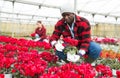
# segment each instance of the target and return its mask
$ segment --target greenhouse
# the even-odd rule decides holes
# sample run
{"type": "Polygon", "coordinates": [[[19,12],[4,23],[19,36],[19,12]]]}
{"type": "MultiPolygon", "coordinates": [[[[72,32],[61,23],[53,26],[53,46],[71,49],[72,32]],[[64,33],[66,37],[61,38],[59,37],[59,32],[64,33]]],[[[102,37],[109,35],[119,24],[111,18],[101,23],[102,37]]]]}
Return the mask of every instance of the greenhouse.
{"type": "Polygon", "coordinates": [[[119,35],[120,29],[120,0],[0,0],[0,63],[0,78],[120,78],[120,33],[119,35]],[[88,58],[92,58],[93,62],[89,62],[90,59],[87,61],[88,58]]]}

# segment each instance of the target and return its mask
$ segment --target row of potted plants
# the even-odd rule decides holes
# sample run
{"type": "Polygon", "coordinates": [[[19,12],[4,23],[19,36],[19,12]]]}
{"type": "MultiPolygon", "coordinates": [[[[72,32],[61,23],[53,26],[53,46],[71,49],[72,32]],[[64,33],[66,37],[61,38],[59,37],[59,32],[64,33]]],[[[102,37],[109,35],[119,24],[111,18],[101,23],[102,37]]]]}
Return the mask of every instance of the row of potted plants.
{"type": "MultiPolygon", "coordinates": [[[[13,78],[92,78],[97,77],[99,78],[114,77],[113,74],[112,70],[110,67],[110,66],[102,64],[103,63],[96,63],[96,65],[94,68],[91,64],[85,63],[84,62],[80,64],[76,63],[72,63],[72,62],[60,65],[57,63],[59,60],[57,56],[55,55],[54,51],[50,45],[49,43],[43,42],[37,42],[30,40],[23,39],[11,38],[13,37],[0,36],[0,72],[0,78],[4,78],[6,76],[3,74],[11,74],[15,77],[13,78]]],[[[76,44],[73,44],[77,41],[74,42],[74,40],[68,39],[67,41],[74,45],[76,44]]],[[[120,71],[118,70],[115,72],[117,77],[120,77],[120,71]]]]}

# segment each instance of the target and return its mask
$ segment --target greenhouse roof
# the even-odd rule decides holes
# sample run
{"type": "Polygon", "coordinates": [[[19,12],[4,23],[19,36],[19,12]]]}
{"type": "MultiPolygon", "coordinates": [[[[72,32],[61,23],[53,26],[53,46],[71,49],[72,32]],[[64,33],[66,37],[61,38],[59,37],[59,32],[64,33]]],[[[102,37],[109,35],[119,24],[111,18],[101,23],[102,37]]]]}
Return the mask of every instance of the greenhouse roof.
{"type": "Polygon", "coordinates": [[[120,24],[120,0],[0,0],[0,21],[6,22],[6,21],[22,23],[33,23],[33,24],[38,20],[42,20],[44,23],[55,24],[57,20],[61,18],[61,12],[60,14],[61,5],[65,4],[66,2],[66,6],[69,5],[73,5],[74,7],[74,9],[77,14],[86,18],[93,24],[99,22],[105,23],[109,23],[120,24]]]}

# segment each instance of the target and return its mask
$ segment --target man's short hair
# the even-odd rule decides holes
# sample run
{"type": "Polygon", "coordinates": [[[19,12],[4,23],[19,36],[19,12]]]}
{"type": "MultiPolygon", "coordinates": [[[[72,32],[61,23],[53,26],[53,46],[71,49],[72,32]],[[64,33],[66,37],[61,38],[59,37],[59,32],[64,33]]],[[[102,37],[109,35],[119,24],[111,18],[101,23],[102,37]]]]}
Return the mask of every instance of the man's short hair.
{"type": "Polygon", "coordinates": [[[43,23],[41,21],[37,21],[37,23],[43,23]]]}

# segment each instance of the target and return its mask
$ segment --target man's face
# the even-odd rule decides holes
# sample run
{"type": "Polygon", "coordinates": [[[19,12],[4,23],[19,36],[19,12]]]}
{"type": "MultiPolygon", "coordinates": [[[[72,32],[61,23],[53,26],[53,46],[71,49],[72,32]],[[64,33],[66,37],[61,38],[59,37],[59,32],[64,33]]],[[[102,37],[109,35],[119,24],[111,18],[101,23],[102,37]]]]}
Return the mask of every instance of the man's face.
{"type": "Polygon", "coordinates": [[[62,16],[67,23],[70,24],[74,21],[74,14],[72,13],[66,12],[62,14],[62,16]]]}

